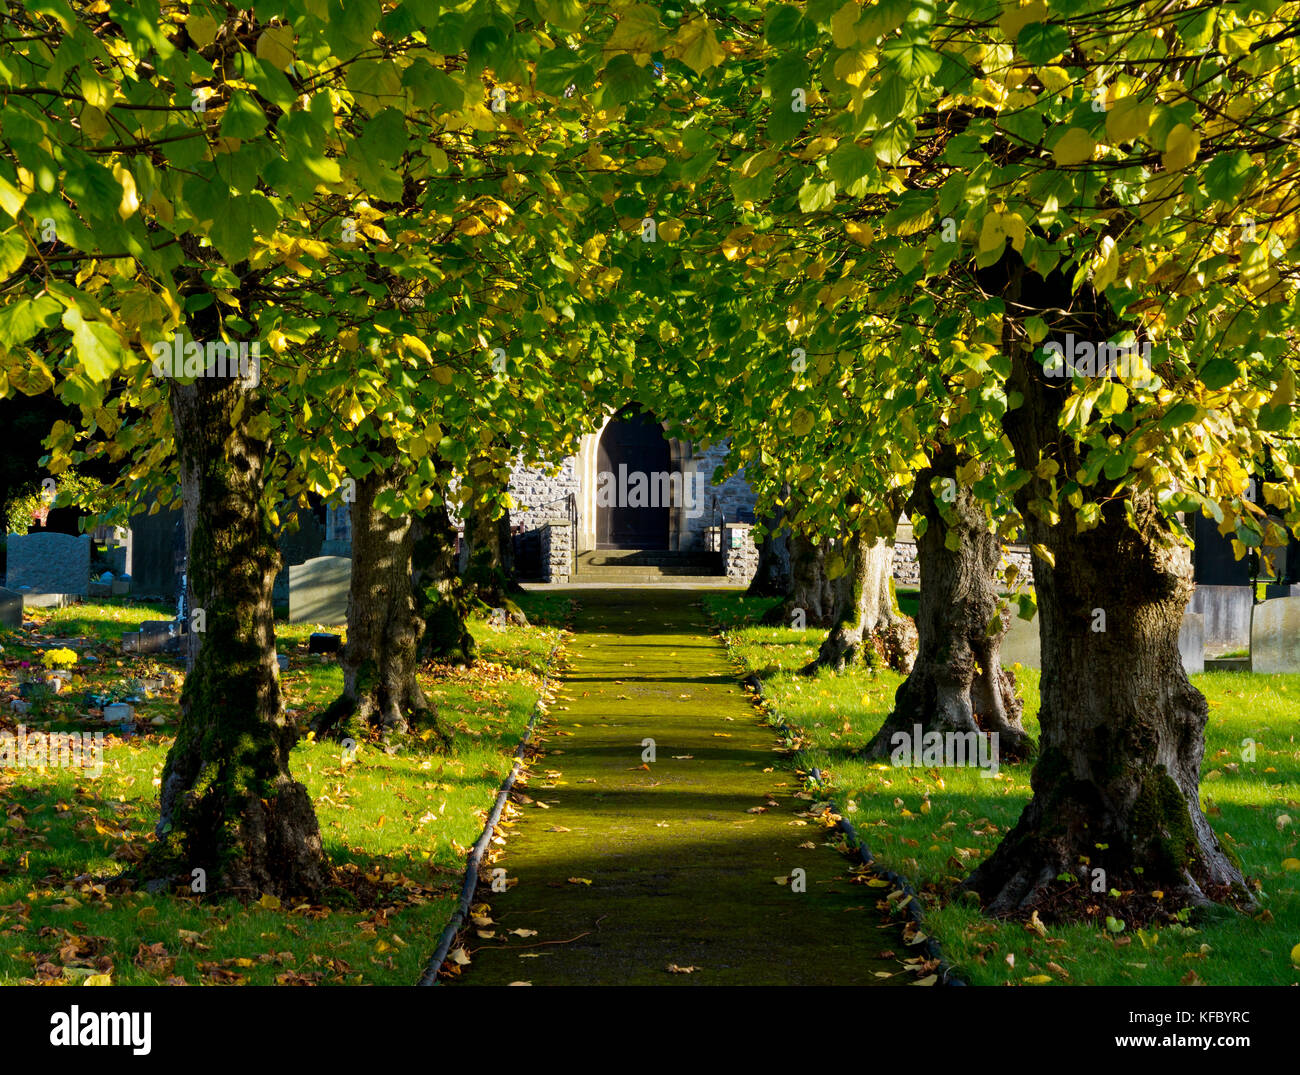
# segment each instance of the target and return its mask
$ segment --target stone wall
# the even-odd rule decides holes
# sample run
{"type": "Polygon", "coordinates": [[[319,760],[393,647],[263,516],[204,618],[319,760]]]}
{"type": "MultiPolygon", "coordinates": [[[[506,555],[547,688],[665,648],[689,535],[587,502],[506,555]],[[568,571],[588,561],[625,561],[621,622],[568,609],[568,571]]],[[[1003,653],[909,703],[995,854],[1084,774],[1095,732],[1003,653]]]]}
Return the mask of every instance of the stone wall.
{"type": "Polygon", "coordinates": [[[565,511],[564,506],[558,502],[571,494],[576,495],[579,487],[576,458],[571,456],[565,459],[556,474],[544,468],[518,466],[513,470],[510,485],[510,492],[515,504],[511,512],[512,526],[522,525],[524,530],[532,530],[565,511]]]}
{"type": "MultiPolygon", "coordinates": [[[[916,543],[912,541],[901,540],[894,543],[893,576],[897,586],[916,588],[920,586],[920,571],[916,543]]],[[[1015,563],[1019,569],[1018,584],[1031,586],[1033,581],[1032,555],[1026,546],[1013,545],[1007,547],[1002,561],[1003,567],[1008,563],[1015,563]]]]}
{"type": "Polygon", "coordinates": [[[543,573],[542,582],[567,583],[573,568],[573,527],[567,519],[550,519],[543,522],[540,527],[541,549],[541,561],[543,573]]]}
{"type": "Polygon", "coordinates": [[[722,525],[721,536],[723,572],[729,581],[746,584],[753,579],[758,567],[759,551],[753,540],[751,525],[746,523],[729,523],[722,525]]]}
{"type": "Polygon", "coordinates": [[[712,480],[715,469],[724,463],[729,453],[729,440],[702,449],[693,445],[693,452],[686,466],[690,472],[702,474],[704,479],[704,502],[693,512],[688,512],[684,521],[682,547],[697,549],[706,548],[706,531],[721,521],[733,522],[743,518],[752,520],[755,504],[755,496],[742,471],[715,485],[712,480]]]}

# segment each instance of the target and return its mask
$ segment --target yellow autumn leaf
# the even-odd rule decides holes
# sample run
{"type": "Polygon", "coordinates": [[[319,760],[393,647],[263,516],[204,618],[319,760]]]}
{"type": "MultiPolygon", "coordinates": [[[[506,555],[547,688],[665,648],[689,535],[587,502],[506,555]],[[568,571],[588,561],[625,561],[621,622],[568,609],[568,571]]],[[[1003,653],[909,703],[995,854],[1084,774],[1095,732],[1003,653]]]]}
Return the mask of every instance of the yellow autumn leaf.
{"type": "Polygon", "coordinates": [[[1037,974],[1024,979],[1025,984],[1039,985],[1051,983],[1053,980],[1050,975],[1042,974],[1037,974]]]}
{"type": "Polygon", "coordinates": [[[1045,22],[1048,17],[1048,8],[1045,0],[1035,0],[1024,5],[1015,0],[1011,0],[1003,14],[998,20],[998,26],[1008,41],[1016,41],[1021,30],[1031,22],[1045,22]]]}
{"type": "Polygon", "coordinates": [[[865,222],[847,221],[845,225],[845,232],[852,241],[864,247],[870,246],[874,239],[874,232],[870,224],[865,222]]]}
{"type": "Polygon", "coordinates": [[[1284,870],[1290,872],[1300,871],[1300,859],[1292,857],[1283,860],[1281,865],[1284,870]]]}
{"type": "Polygon", "coordinates": [[[1200,146],[1200,135],[1186,125],[1180,123],[1171,130],[1166,141],[1166,147],[1162,156],[1163,167],[1168,172],[1180,171],[1191,165],[1196,159],[1200,146]]]}
{"type": "Polygon", "coordinates": [[[1300,944],[1298,944],[1292,948],[1290,955],[1292,963],[1297,966],[1300,966],[1300,944]]]}
{"type": "Polygon", "coordinates": [[[861,16],[861,6],[854,0],[849,0],[832,16],[831,23],[832,39],[835,47],[843,49],[854,45],[857,39],[855,29],[856,24],[861,16]]]}
{"type": "Polygon", "coordinates": [[[294,62],[293,41],[293,30],[286,26],[268,27],[259,37],[256,46],[256,56],[269,62],[282,71],[294,62]]]}
{"type": "Polygon", "coordinates": [[[280,909],[282,905],[280,899],[272,894],[264,893],[258,901],[259,905],[265,909],[272,910],[276,910],[280,909]]]}
{"type": "Polygon", "coordinates": [[[1146,133],[1149,128],[1151,120],[1151,105],[1136,96],[1127,96],[1119,99],[1107,111],[1105,123],[1108,139],[1116,144],[1133,142],[1146,133]]]}
{"type": "Polygon", "coordinates": [[[675,241],[680,238],[683,232],[683,226],[680,220],[667,220],[658,226],[658,235],[669,242],[675,241]]]}
{"type": "Polygon", "coordinates": [[[669,56],[680,59],[699,75],[725,61],[726,53],[719,44],[711,24],[705,15],[701,14],[696,16],[682,26],[671,45],[666,51],[669,56]]]}
{"type": "Polygon", "coordinates": [[[436,366],[433,371],[433,375],[436,381],[441,385],[445,386],[450,384],[453,376],[453,370],[445,366],[436,366]]]}
{"type": "Polygon", "coordinates": [[[138,210],[140,202],[135,180],[133,175],[128,168],[119,163],[114,165],[112,170],[114,177],[124,189],[118,208],[118,215],[124,220],[130,217],[138,210]]]}
{"type": "Polygon", "coordinates": [[[1096,147],[1096,143],[1086,129],[1072,126],[1057,143],[1053,150],[1054,159],[1059,166],[1067,166],[1081,163],[1090,160],[1096,147]]]}
{"type": "Polygon", "coordinates": [[[1098,291],[1104,291],[1116,278],[1118,270],[1118,251],[1114,238],[1110,236],[1104,236],[1101,241],[1099,252],[1093,262],[1093,286],[1098,291]]]}

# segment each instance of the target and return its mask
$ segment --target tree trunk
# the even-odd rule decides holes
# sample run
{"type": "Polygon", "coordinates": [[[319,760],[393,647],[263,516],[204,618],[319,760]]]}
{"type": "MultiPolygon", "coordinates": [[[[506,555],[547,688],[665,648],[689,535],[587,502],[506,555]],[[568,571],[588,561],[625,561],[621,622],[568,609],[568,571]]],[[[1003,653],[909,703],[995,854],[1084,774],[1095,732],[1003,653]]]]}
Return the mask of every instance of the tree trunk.
{"type": "Polygon", "coordinates": [[[884,665],[902,672],[910,671],[916,652],[916,628],[910,618],[902,614],[897,605],[892,582],[893,544],[883,540],[870,544],[856,531],[838,545],[846,567],[843,574],[830,581],[833,603],[832,624],[816,658],[801,671],[811,675],[821,667],[839,671],[864,659],[873,666],[884,665]]]}
{"type": "Polygon", "coordinates": [[[472,664],[476,656],[476,645],[467,625],[469,606],[457,569],[457,532],[443,503],[430,508],[414,520],[413,559],[417,607],[425,625],[422,656],[455,664],[472,664]]]}
{"type": "Polygon", "coordinates": [[[761,622],[771,626],[820,627],[830,628],[834,622],[835,589],[826,572],[826,558],[833,544],[824,540],[814,545],[805,534],[796,529],[790,531],[788,539],[790,574],[790,584],[783,601],[765,614],[761,622]]]}
{"type": "Polygon", "coordinates": [[[505,620],[515,625],[527,626],[527,618],[512,596],[524,592],[513,574],[513,544],[509,522],[509,513],[500,510],[496,504],[477,499],[466,508],[465,535],[468,555],[465,569],[462,575],[468,596],[479,600],[494,610],[503,610],[505,620]]]}
{"type": "Polygon", "coordinates": [[[778,508],[771,519],[767,521],[767,529],[758,549],[758,566],[745,595],[752,597],[788,597],[792,588],[790,541],[790,530],[783,525],[785,513],[782,508],[778,508]]]}
{"type": "Polygon", "coordinates": [[[248,381],[208,376],[189,385],[171,384],[170,390],[188,533],[188,575],[195,611],[202,610],[205,630],[190,641],[198,647],[180,699],[180,725],[162,774],[158,839],[142,871],[151,878],[192,882],[202,875],[209,889],[249,896],[312,897],[322,888],[328,873],[318,826],[307,788],[290,777],[289,755],[298,733],[285,715],[279,683],[271,594],[280,557],[261,504],[268,444],[250,435],[249,421],[264,408],[248,381]]]}
{"type": "Polygon", "coordinates": [[[919,472],[908,510],[914,519],[925,518],[924,533],[916,540],[921,580],[917,656],[913,668],[896,693],[893,711],[863,752],[867,757],[886,758],[900,745],[919,751],[916,733],[997,735],[990,743],[991,757],[1010,761],[1026,757],[1033,746],[1021,723],[1022,703],[1016,696],[1013,675],[1001,666],[1000,649],[1008,624],[990,634],[988,629],[1001,604],[994,580],[1000,566],[1001,546],[970,487],[958,483],[955,471],[968,460],[948,445],[937,452],[932,466],[919,472]],[[946,539],[950,533],[957,536],[957,549],[950,549],[946,539]],[[940,497],[936,497],[931,484],[941,479],[940,497]]]}
{"type": "MultiPolygon", "coordinates": [[[[358,479],[352,508],[352,570],[349,596],[347,641],[339,657],[344,679],[343,693],[318,718],[313,727],[318,736],[359,738],[372,728],[386,735],[406,733],[413,724],[430,725],[445,746],[451,737],[438,726],[436,708],[429,702],[416,678],[425,624],[418,614],[412,581],[413,529],[410,515],[392,516],[376,507],[377,498],[398,488],[402,475],[391,465],[358,479]]],[[[383,444],[378,451],[389,455],[396,446],[383,444]]]]}
{"type": "MultiPolygon", "coordinates": [[[[1078,532],[1076,510],[1062,497],[1055,526],[1031,511],[1031,503],[1053,495],[1050,479],[1035,476],[1015,494],[1030,540],[1049,550],[1050,560],[1036,554],[1034,568],[1042,651],[1040,755],[1032,776],[1033,797],[1012,831],[967,881],[991,915],[1024,914],[1036,908],[1095,915],[1110,889],[1135,893],[1117,907],[1133,921],[1184,905],[1231,899],[1251,902],[1242,873],[1224,851],[1199,806],[1198,788],[1208,707],[1183,670],[1177,640],[1185,607],[1193,590],[1190,557],[1149,494],[1084,487],[1083,498],[1100,508],[1100,525],[1078,532]],[[1062,873],[1078,877],[1081,883],[1057,881],[1062,873]]],[[[1004,352],[1014,359],[1009,389],[1024,401],[1002,418],[1020,469],[1033,473],[1042,460],[1055,460],[1065,476],[1079,473],[1082,453],[1058,428],[1070,381],[1046,378],[1017,322],[1004,323],[1004,352]]],[[[1118,327],[1103,300],[1072,294],[1063,280],[1032,276],[1022,267],[1013,267],[1007,291],[1023,313],[1041,312],[1057,337],[1068,331],[1093,342],[1109,339],[1118,327]],[[1074,310],[1068,320],[1050,311],[1074,310]]]]}

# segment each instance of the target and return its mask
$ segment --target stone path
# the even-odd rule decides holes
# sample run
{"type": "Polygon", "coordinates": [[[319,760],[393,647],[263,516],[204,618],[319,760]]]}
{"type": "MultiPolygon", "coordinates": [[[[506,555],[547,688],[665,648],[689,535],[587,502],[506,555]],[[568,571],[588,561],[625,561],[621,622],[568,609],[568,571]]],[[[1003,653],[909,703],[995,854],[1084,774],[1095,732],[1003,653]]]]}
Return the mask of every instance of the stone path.
{"type": "Polygon", "coordinates": [[[525,804],[498,863],[515,883],[504,894],[478,890],[491,903],[495,937],[467,941],[472,960],[460,980],[463,984],[880,984],[873,971],[900,969],[876,953],[901,946],[874,906],[880,890],[848,883],[845,858],[823,843],[823,827],[796,817],[809,803],[796,797],[798,779],[773,751],[777,741],[742,691],[723,647],[708,633],[698,591],[655,589],[584,590],[569,653],[569,666],[542,740],[548,754],[536,761],[526,794],[536,802],[525,804]],[[806,892],[776,882],[797,867],[806,871],[806,892]],[[656,761],[642,769],[643,739],[655,739],[656,761]],[[519,929],[537,932],[524,938],[507,932],[519,929]],[[694,971],[670,973],[669,964],[694,971]]]}

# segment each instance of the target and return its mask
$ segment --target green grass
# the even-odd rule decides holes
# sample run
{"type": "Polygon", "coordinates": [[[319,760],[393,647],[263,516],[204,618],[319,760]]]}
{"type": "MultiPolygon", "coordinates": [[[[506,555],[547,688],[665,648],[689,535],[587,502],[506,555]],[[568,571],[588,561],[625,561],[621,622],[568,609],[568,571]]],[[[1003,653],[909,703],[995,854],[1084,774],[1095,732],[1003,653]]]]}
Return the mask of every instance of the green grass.
{"type": "MultiPolygon", "coordinates": [[[[198,983],[342,983],[411,984],[418,978],[455,903],[467,848],[476,839],[536,700],[544,664],[560,633],[554,626],[502,630],[474,622],[483,660],[472,670],[430,665],[420,679],[456,738],[450,754],[435,754],[421,740],[391,756],[365,743],[349,763],[333,743],[300,742],[290,766],[311,792],[337,884],[319,905],[280,908],[212,898],[109,892],[91,879],[117,875],[144,851],[156,816],[158,783],[171,736],[168,726],[142,725],[142,733],[124,739],[108,728],[100,777],[70,769],[0,768],[0,795],[7,827],[0,843],[0,985],[37,982],[75,983],[100,972],[116,984],[198,983]]],[[[7,708],[21,662],[39,656],[25,632],[4,636],[0,724],[12,731],[19,718],[29,730],[106,730],[102,720],[80,717],[82,692],[110,692],[176,663],[162,658],[114,655],[116,645],[101,645],[72,697],[59,696],[21,719],[7,708]]],[[[304,721],[336,695],[342,682],[336,661],[304,653],[309,624],[277,626],[279,651],[290,656],[290,670],[282,676],[287,705],[304,721]]],[[[108,641],[137,609],[106,601],[61,610],[41,619],[42,637],[76,635],[108,641]]],[[[550,595],[540,603],[527,594],[520,603],[533,619],[562,618],[568,605],[550,595]]],[[[136,709],[174,721],[178,690],[165,690],[136,709]]]]}
{"type": "MultiPolygon", "coordinates": [[[[1290,952],[1300,941],[1300,868],[1296,819],[1300,819],[1300,676],[1211,673],[1191,677],[1210,702],[1201,801],[1222,841],[1238,856],[1248,876],[1258,882],[1261,910],[1252,916],[1217,910],[1187,925],[1111,935],[1101,922],[1052,926],[1042,938],[1019,923],[992,922],[954,895],[954,885],[995,848],[1030,798],[1030,764],[1003,765],[996,779],[982,778],[976,768],[897,768],[865,761],[855,756],[887,716],[901,676],[888,670],[802,678],[793,673],[815,655],[820,632],[754,626],[771,601],[719,594],[705,599],[740,663],[761,676],[771,706],[805,737],[799,765],[821,769],[840,805],[882,864],[904,874],[926,892],[927,922],[951,962],[974,984],[1022,983],[1033,979],[1092,984],[1172,984],[1196,981],[1216,985],[1300,983],[1290,952]],[[1254,761],[1243,759],[1246,739],[1254,742],[1254,761]]],[[[1014,670],[1025,702],[1024,727],[1038,736],[1038,674],[1017,665],[1014,670]]]]}

